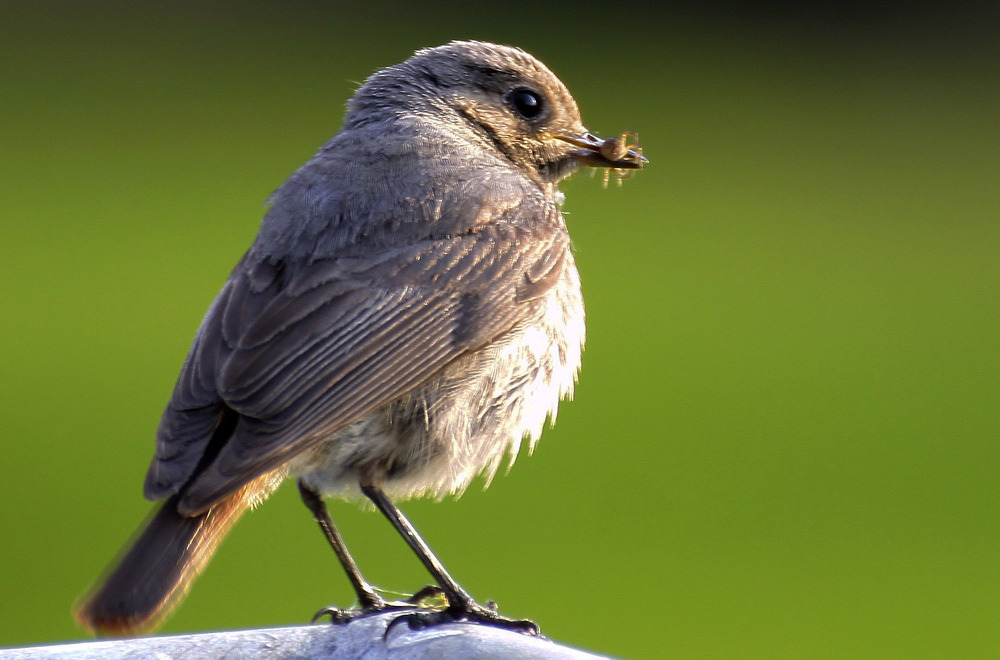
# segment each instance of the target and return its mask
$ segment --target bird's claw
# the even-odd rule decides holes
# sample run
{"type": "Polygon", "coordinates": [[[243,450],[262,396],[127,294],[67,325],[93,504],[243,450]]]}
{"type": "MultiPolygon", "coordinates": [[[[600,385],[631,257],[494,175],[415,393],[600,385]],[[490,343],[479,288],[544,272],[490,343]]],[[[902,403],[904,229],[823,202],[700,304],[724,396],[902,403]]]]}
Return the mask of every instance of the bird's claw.
{"type": "Polygon", "coordinates": [[[311,623],[318,623],[324,616],[329,616],[332,624],[341,624],[363,615],[366,611],[359,609],[344,609],[334,606],[327,606],[316,612],[311,619],[311,623]]]}
{"type": "Polygon", "coordinates": [[[395,625],[401,622],[406,622],[412,630],[452,622],[472,622],[506,629],[533,636],[540,636],[540,628],[535,622],[526,619],[522,620],[505,617],[499,614],[497,604],[491,601],[485,606],[472,602],[437,610],[431,610],[423,609],[403,614],[393,620],[386,631],[386,636],[395,625]]]}
{"type": "Polygon", "coordinates": [[[324,617],[329,616],[332,624],[343,624],[358,618],[390,611],[415,610],[426,607],[425,600],[444,598],[444,591],[436,585],[429,585],[424,587],[405,599],[397,601],[388,601],[376,596],[357,608],[346,609],[331,605],[320,609],[312,618],[312,623],[316,623],[324,617]]]}
{"type": "Polygon", "coordinates": [[[437,585],[428,585],[403,600],[386,601],[376,594],[366,594],[365,602],[358,608],[345,609],[335,606],[324,607],[312,617],[314,623],[329,615],[332,624],[344,624],[356,619],[388,612],[399,612],[387,626],[384,636],[388,637],[395,625],[406,622],[411,630],[452,622],[470,622],[502,628],[533,636],[540,636],[540,629],[533,621],[508,618],[500,614],[497,603],[493,601],[481,605],[471,600],[460,600],[453,604],[448,602],[445,591],[437,585]],[[435,601],[449,604],[435,606],[435,601]]]}

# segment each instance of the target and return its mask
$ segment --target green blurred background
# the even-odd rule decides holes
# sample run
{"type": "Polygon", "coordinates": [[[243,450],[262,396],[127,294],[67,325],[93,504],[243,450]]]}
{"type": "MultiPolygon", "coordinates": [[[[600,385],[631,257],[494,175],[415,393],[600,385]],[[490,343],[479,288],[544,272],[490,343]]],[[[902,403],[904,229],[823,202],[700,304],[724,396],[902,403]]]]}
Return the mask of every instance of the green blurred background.
{"type": "MultiPolygon", "coordinates": [[[[619,188],[582,174],[563,186],[588,304],[589,338],[579,390],[535,451],[485,492],[474,486],[461,500],[403,506],[453,573],[481,600],[496,599],[508,614],[535,618],[549,636],[579,647],[630,658],[996,657],[1000,650],[1000,346],[1000,52],[994,4],[932,10],[904,3],[705,5],[392,4],[379,1],[356,6],[333,3],[7,3],[0,5],[0,448],[0,646],[82,639],[69,608],[150,510],[140,491],[159,416],[201,316],[257,229],[267,195],[339,128],[344,101],[368,74],[422,47],[464,37],[518,44],[547,62],[575,93],[587,125],[597,133],[638,130],[652,165],[619,188]]],[[[242,520],[164,632],[303,623],[323,604],[349,604],[353,593],[289,483],[268,504],[242,520]]],[[[367,575],[380,586],[411,592],[427,582],[421,568],[378,515],[335,501],[331,509],[367,575]]]]}

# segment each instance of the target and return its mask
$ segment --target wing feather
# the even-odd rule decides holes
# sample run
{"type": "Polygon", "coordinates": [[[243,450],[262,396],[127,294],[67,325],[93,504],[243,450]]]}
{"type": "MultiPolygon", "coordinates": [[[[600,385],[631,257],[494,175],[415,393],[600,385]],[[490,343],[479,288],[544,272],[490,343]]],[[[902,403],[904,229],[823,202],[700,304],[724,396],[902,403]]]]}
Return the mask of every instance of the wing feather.
{"type": "Polygon", "coordinates": [[[353,422],[403,396],[465,354],[496,340],[529,314],[538,299],[556,280],[570,245],[561,221],[550,216],[542,222],[489,224],[472,233],[422,241],[415,245],[384,250],[375,257],[346,256],[300,263],[274,263],[248,255],[236,269],[210,309],[192,347],[159,430],[157,452],[147,478],[147,497],[158,498],[182,491],[179,509],[188,514],[199,513],[256,477],[274,469],[353,422]],[[224,409],[240,414],[234,430],[207,466],[202,459],[224,409]]]}

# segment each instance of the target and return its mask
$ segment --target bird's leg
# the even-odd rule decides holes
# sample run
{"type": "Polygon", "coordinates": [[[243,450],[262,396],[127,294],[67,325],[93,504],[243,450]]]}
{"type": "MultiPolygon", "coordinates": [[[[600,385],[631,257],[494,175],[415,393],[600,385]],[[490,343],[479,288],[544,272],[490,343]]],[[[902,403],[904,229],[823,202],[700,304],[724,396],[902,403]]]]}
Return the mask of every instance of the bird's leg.
{"type": "Polygon", "coordinates": [[[425,587],[409,598],[398,602],[389,602],[382,598],[364,578],[344,542],[319,494],[299,480],[298,485],[301,498],[319,525],[325,537],[340,561],[358,597],[359,610],[347,610],[334,606],[325,607],[314,615],[313,622],[324,616],[330,616],[334,623],[345,622],[362,615],[393,609],[409,609],[420,606],[421,602],[425,599],[444,594],[443,590],[435,586],[425,587]]]}
{"type": "Polygon", "coordinates": [[[449,604],[445,610],[415,612],[405,616],[412,626],[429,625],[446,621],[469,620],[537,635],[540,630],[533,621],[511,619],[501,616],[497,611],[495,602],[485,607],[477,603],[448,573],[443,565],[420,536],[412,524],[388,498],[380,488],[370,485],[362,485],[361,490],[386,517],[418,557],[440,587],[447,599],[449,604]]]}
{"type": "MultiPolygon", "coordinates": [[[[357,595],[361,612],[377,611],[385,608],[387,604],[364,578],[344,542],[319,494],[299,480],[298,484],[300,495],[304,503],[311,512],[344,569],[357,595]]],[[[340,621],[352,618],[347,611],[328,606],[316,614],[314,620],[322,616],[329,614],[334,621],[340,621]]]]}

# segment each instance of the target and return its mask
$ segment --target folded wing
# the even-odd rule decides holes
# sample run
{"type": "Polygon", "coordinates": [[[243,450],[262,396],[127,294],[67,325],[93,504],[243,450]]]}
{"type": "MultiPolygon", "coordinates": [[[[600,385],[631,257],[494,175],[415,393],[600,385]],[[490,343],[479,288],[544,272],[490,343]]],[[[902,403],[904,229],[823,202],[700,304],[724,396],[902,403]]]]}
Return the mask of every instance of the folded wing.
{"type": "Polygon", "coordinates": [[[538,298],[556,283],[569,250],[569,239],[552,207],[538,207],[535,211],[549,216],[536,223],[493,223],[467,234],[421,241],[414,245],[383,250],[377,257],[349,256],[295,263],[254,258],[252,250],[236,269],[210,309],[196,337],[158,431],[157,450],[146,480],[146,496],[155,500],[180,493],[179,510],[186,515],[198,514],[262,473],[269,472],[353,422],[403,396],[460,357],[497,339],[529,315],[538,298]]]}

